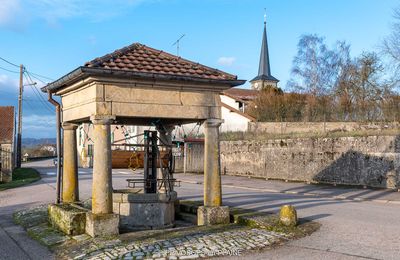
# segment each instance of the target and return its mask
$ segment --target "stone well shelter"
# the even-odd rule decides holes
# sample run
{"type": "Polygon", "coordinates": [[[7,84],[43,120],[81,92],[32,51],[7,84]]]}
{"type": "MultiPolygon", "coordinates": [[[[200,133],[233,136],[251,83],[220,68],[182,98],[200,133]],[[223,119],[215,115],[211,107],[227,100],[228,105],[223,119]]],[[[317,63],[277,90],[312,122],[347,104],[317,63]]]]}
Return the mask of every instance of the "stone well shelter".
{"type": "Polygon", "coordinates": [[[77,144],[76,129],[80,124],[91,122],[93,126],[93,174],[92,209],[86,220],[86,232],[94,236],[104,235],[103,224],[107,223],[108,227],[118,225],[118,215],[113,213],[112,200],[113,193],[111,167],[111,136],[110,125],[114,124],[125,125],[160,126],[167,131],[172,131],[174,125],[194,123],[202,123],[205,129],[204,196],[204,207],[200,208],[198,215],[200,224],[214,224],[229,221],[229,213],[226,207],[222,207],[219,144],[219,128],[221,124],[221,102],[219,94],[223,91],[245,83],[235,76],[138,43],[136,43],[87,63],[46,86],[41,90],[61,97],[62,104],[63,150],[63,168],[62,199],[64,203],[79,201],[79,190],[77,164],[77,144]]]}

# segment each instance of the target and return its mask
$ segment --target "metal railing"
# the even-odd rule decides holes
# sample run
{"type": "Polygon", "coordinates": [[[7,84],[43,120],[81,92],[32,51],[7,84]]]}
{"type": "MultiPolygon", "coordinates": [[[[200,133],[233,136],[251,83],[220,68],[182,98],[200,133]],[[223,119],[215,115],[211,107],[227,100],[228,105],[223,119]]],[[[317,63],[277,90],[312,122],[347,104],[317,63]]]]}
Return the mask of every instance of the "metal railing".
{"type": "Polygon", "coordinates": [[[11,151],[3,148],[1,149],[0,150],[0,182],[6,182],[11,181],[12,177],[13,163],[13,155],[11,151]]]}

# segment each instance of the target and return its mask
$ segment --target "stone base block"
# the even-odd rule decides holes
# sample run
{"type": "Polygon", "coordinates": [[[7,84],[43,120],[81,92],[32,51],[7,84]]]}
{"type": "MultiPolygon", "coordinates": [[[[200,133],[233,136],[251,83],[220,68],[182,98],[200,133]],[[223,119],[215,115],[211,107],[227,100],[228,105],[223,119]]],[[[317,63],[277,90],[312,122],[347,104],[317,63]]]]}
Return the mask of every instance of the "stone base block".
{"type": "Polygon", "coordinates": [[[199,226],[206,225],[229,224],[230,222],[229,207],[227,206],[213,207],[207,207],[202,206],[197,209],[198,224],[199,226]]]}
{"type": "Polygon", "coordinates": [[[116,190],[113,194],[113,212],[119,215],[120,219],[120,228],[128,231],[150,229],[156,229],[169,228],[173,226],[175,221],[175,201],[177,200],[177,196],[176,192],[172,192],[168,195],[164,193],[147,194],[139,193],[135,193],[131,190],[116,190]]]}
{"type": "Polygon", "coordinates": [[[115,236],[119,234],[119,216],[116,214],[94,214],[90,212],[88,212],[86,216],[86,233],[91,236],[94,237],[104,237],[115,236]]]}
{"type": "Polygon", "coordinates": [[[50,204],[48,207],[48,211],[49,221],[53,227],[63,232],[68,235],[79,235],[85,233],[86,217],[87,210],[83,208],[76,205],[70,204],[50,204]]]}

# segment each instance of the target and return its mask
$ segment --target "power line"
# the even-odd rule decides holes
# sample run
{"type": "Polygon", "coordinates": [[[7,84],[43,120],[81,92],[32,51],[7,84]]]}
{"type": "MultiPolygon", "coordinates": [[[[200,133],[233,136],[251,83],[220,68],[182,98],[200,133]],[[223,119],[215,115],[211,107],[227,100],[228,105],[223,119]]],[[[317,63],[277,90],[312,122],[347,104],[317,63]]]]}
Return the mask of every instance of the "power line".
{"type": "Polygon", "coordinates": [[[46,84],[48,83],[39,78],[34,76],[33,74],[27,71],[26,70],[27,74],[28,74],[32,77],[38,80],[44,84],[46,84]]]}
{"type": "Polygon", "coordinates": [[[42,95],[41,97],[40,91],[36,88],[37,87],[33,85],[29,85],[32,86],[34,94],[40,99],[37,100],[41,102],[41,103],[48,111],[53,113],[54,111],[53,112],[52,108],[43,97],[42,95]]]}
{"type": "MultiPolygon", "coordinates": [[[[40,79],[36,78],[37,77],[38,77],[49,80],[53,81],[55,80],[46,76],[44,76],[40,74],[34,73],[30,71],[24,70],[29,73],[35,78],[46,84],[46,82],[45,82],[40,79]]],[[[15,67],[19,68],[20,66],[4,58],[0,57],[0,60],[2,60],[7,63],[15,67]]],[[[6,70],[10,72],[18,73],[20,72],[13,71],[0,67],[2,69],[6,70]]]]}
{"type": "Polygon", "coordinates": [[[20,66],[5,59],[1,57],[0,58],[0,59],[9,64],[15,67],[19,68],[20,66]]]}
{"type": "Polygon", "coordinates": [[[34,84],[34,82],[29,76],[30,75],[26,73],[24,73],[24,76],[27,81],[29,84],[29,85],[33,87],[33,91],[34,93],[38,98],[38,100],[41,100],[42,105],[50,112],[54,112],[51,108],[50,106],[40,93],[39,91],[34,84]],[[29,79],[27,78],[29,77],[29,79]]]}
{"type": "MultiPolygon", "coordinates": [[[[42,96],[40,91],[38,89],[34,83],[34,82],[31,77],[31,74],[33,73],[29,73],[29,72],[25,70],[26,73],[23,74],[27,74],[27,75],[29,78],[31,82],[31,86],[33,87],[35,93],[35,89],[37,93],[37,96],[39,96],[39,101],[40,99],[44,102],[42,102],[49,111],[53,113],[54,111],[52,106],[50,106],[46,99],[42,96]]],[[[38,79],[41,81],[43,80],[38,79]]]]}
{"type": "MultiPolygon", "coordinates": [[[[26,71],[32,75],[37,76],[33,78],[39,77],[49,80],[53,81],[55,80],[46,76],[41,75],[36,73],[30,72],[32,71],[26,71]]],[[[47,83],[45,82],[41,81],[44,83],[47,83]]]]}
{"type": "Polygon", "coordinates": [[[17,73],[17,74],[20,72],[16,71],[10,70],[3,67],[0,67],[0,69],[2,69],[9,72],[13,73],[17,73]]]}

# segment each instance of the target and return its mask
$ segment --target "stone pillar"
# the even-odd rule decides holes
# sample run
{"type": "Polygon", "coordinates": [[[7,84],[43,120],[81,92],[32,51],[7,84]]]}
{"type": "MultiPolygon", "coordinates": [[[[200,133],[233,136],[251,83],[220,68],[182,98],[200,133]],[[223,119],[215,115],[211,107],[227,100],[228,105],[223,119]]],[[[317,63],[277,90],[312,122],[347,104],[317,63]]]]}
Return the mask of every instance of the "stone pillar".
{"type": "Polygon", "coordinates": [[[93,134],[94,140],[94,155],[93,172],[92,195],[92,214],[103,214],[112,213],[112,173],[111,150],[111,138],[110,125],[115,118],[116,117],[99,117],[98,116],[90,118],[94,126],[93,134]]]}
{"type": "Polygon", "coordinates": [[[221,171],[220,166],[219,134],[219,127],[223,121],[219,119],[207,119],[204,124],[205,141],[204,146],[204,206],[198,208],[198,225],[202,225],[225,224],[229,223],[229,211],[228,207],[222,207],[221,171]]]}
{"type": "Polygon", "coordinates": [[[223,120],[214,119],[210,119],[205,121],[204,126],[205,139],[204,148],[204,206],[209,207],[217,207],[222,205],[221,188],[220,158],[219,145],[219,128],[223,120]]]}
{"type": "MultiPolygon", "coordinates": [[[[76,130],[78,125],[70,123],[63,123],[63,156],[62,165],[63,169],[62,186],[62,202],[67,203],[75,202],[79,200],[78,176],[77,157],[77,149],[76,130]]],[[[56,163],[61,163],[60,161],[56,163]]]]}
{"type": "Polygon", "coordinates": [[[92,194],[92,213],[87,214],[86,225],[86,232],[93,237],[102,236],[110,236],[119,234],[118,229],[119,220],[118,215],[113,214],[112,199],[113,188],[112,187],[112,173],[111,150],[111,137],[110,124],[115,120],[115,116],[92,116],[91,120],[94,126],[94,152],[92,194]]]}

